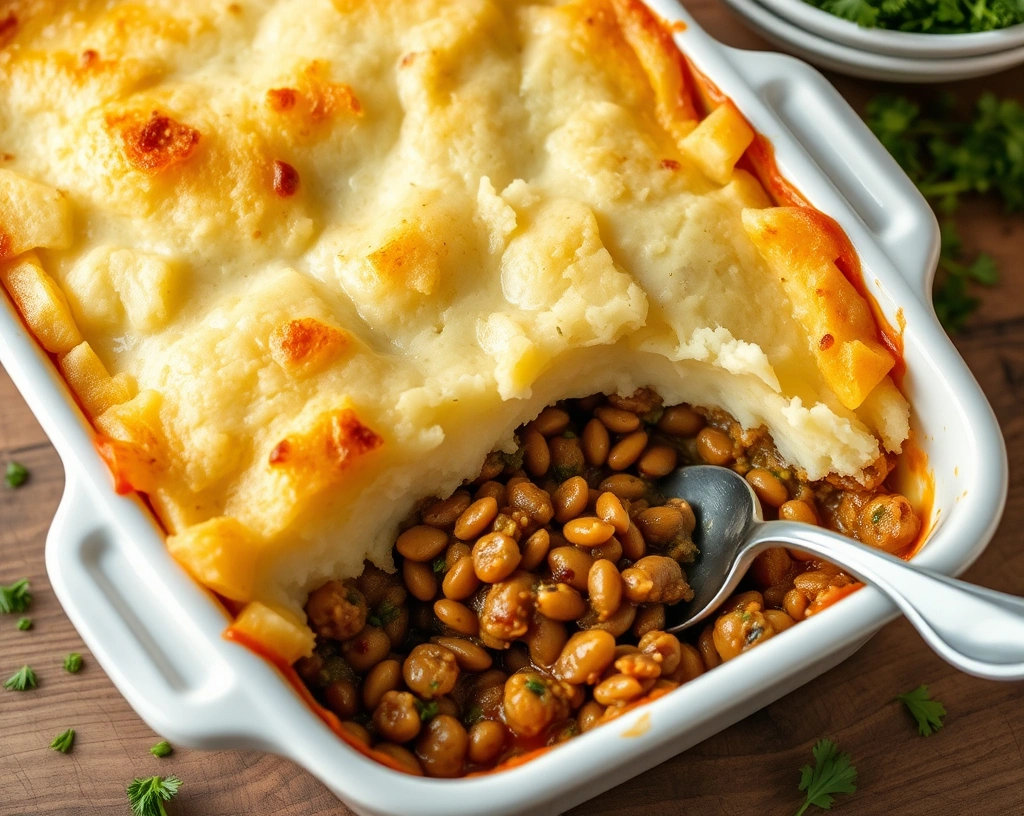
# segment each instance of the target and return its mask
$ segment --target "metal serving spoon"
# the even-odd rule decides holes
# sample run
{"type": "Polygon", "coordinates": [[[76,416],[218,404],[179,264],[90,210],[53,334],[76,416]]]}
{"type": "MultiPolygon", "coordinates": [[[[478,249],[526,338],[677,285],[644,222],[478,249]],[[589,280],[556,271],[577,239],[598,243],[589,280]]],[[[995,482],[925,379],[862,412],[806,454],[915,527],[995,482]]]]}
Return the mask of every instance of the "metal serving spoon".
{"type": "Polygon", "coordinates": [[[731,595],[758,553],[785,544],[822,556],[864,582],[873,585],[898,606],[930,646],[945,660],[968,674],[996,680],[1024,680],[1024,602],[1022,598],[979,587],[921,568],[834,532],[799,522],[763,521],[760,504],[747,481],[731,469],[715,466],[693,466],[680,469],[659,484],[664,495],[681,497],[691,504],[698,522],[693,536],[701,554],[696,563],[687,568],[687,577],[696,595],[683,611],[685,619],[667,630],[677,633],[706,618],[731,595]]]}

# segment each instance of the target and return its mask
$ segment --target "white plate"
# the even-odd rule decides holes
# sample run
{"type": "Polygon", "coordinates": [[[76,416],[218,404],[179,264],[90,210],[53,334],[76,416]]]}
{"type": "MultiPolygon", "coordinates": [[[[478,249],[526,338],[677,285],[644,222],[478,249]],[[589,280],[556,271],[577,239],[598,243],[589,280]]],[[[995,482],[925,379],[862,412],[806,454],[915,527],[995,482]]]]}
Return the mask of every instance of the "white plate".
{"type": "Polygon", "coordinates": [[[763,6],[809,32],[817,34],[833,42],[884,55],[911,58],[959,58],[996,53],[1024,47],[1024,24],[1015,25],[1001,30],[960,34],[925,34],[864,27],[826,12],[802,0],[756,0],[763,6]]]}
{"type": "Polygon", "coordinates": [[[799,27],[752,0],[723,0],[751,28],[769,41],[817,66],[855,77],[896,82],[932,83],[965,79],[993,74],[1024,63],[1024,46],[992,54],[958,58],[938,59],[901,57],[875,53],[834,42],[799,27]]]}
{"type": "MultiPolygon", "coordinates": [[[[277,753],[308,769],[362,816],[554,816],[635,776],[792,691],[849,656],[897,612],[894,607],[870,586],[757,648],[651,703],[513,770],[465,780],[420,779],[391,770],[355,752],[324,725],[267,662],[221,637],[227,619],[215,603],[171,558],[152,518],[140,500],[114,494],[109,472],[92,446],[92,432],[52,363],[0,295],[0,359],[56,447],[66,468],[66,490],[46,543],[46,564],[54,591],[95,658],[143,720],[172,742],[199,748],[257,749],[277,753]]],[[[937,223],[927,203],[855,113],[818,72],[787,56],[730,50],[713,41],[674,0],[650,0],[656,12],[687,27],[675,38],[697,69],[714,81],[773,146],[780,171],[815,207],[835,218],[848,234],[862,262],[865,284],[891,325],[904,325],[905,388],[914,408],[914,431],[935,475],[933,515],[937,522],[915,563],[949,575],[961,572],[982,552],[998,525],[1008,485],[1006,452],[996,419],[977,383],[936,320],[928,298],[939,250],[937,223]]]]}

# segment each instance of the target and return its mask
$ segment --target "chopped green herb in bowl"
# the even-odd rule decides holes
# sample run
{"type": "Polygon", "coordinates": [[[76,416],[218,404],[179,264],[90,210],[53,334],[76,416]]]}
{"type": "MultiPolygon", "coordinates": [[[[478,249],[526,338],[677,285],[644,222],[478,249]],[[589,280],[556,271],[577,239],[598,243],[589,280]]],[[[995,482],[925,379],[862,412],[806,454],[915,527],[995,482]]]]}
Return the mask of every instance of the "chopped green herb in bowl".
{"type": "Polygon", "coordinates": [[[1024,0],[914,0],[804,0],[817,8],[866,28],[880,28],[915,33],[938,34],[962,34],[997,30],[1024,23],[1024,0]]]}

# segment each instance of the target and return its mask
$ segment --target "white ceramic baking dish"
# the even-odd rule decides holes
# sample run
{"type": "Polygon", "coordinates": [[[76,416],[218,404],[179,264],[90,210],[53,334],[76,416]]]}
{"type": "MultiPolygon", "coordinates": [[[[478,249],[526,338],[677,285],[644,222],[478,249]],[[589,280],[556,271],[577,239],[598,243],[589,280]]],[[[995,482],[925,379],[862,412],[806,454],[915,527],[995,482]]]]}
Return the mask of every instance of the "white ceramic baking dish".
{"type": "MultiPolygon", "coordinates": [[[[172,561],[144,504],[113,492],[108,472],[91,445],[89,428],[49,359],[37,346],[11,308],[0,308],[0,358],[63,458],[68,485],[47,540],[46,561],[53,588],[93,654],[136,711],[154,730],[179,744],[203,748],[256,748],[284,755],[309,770],[358,813],[394,816],[464,816],[559,813],[624,781],[770,703],[846,658],[896,613],[874,590],[863,590],[781,636],[648,705],[517,768],[487,776],[460,780],[417,779],[391,770],[353,751],[324,726],[268,663],[221,637],[226,621],[218,606],[172,561]]],[[[995,529],[1005,497],[1007,470],[1004,445],[993,414],[977,384],[935,320],[928,295],[938,250],[937,225],[926,203],[845,102],[817,72],[790,57],[728,50],[709,38],[683,10],[668,0],[650,3],[657,13],[686,25],[677,38],[681,47],[775,146],[779,167],[813,204],[842,223],[861,256],[867,284],[894,326],[898,307],[905,318],[906,386],[915,409],[915,431],[934,468],[936,528],[918,561],[944,573],[958,573],[980,553],[995,529]]]]}

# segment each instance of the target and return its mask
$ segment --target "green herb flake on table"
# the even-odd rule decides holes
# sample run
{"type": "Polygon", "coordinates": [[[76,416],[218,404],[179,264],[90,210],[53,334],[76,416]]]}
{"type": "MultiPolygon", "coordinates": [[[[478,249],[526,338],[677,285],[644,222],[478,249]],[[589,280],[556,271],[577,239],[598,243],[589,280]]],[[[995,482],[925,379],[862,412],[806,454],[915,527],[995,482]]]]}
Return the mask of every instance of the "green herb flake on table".
{"type": "Polygon", "coordinates": [[[8,488],[18,488],[25,484],[29,476],[29,472],[24,466],[14,460],[7,463],[5,474],[5,482],[8,488]]]}

